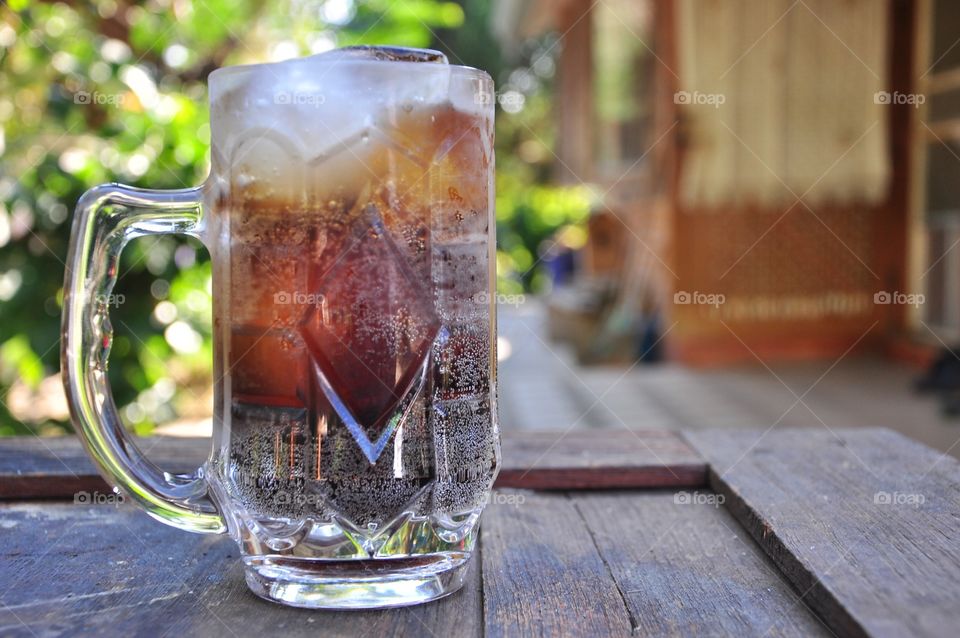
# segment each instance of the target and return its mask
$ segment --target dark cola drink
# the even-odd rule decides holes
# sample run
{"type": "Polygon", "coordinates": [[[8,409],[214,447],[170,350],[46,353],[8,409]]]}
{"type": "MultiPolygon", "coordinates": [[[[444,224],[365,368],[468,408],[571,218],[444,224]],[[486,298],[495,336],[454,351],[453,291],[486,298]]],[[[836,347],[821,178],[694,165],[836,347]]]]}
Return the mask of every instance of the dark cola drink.
{"type": "MultiPolygon", "coordinates": [[[[447,561],[469,559],[477,520],[498,467],[499,449],[495,412],[495,318],[491,301],[493,283],[491,114],[473,86],[461,86],[445,64],[437,64],[437,89],[425,99],[390,98],[370,104],[332,105],[329,96],[287,95],[293,117],[326,118],[328,130],[315,148],[283,132],[289,121],[272,128],[255,121],[230,149],[231,158],[213,158],[233,166],[220,234],[228,238],[214,278],[230,283],[216,298],[215,329],[222,332],[220,409],[223,487],[236,506],[236,532],[251,554],[311,560],[362,560],[437,556],[447,561]],[[344,110],[351,126],[336,127],[344,110]]],[[[227,94],[220,107],[228,111],[243,96],[227,94]]],[[[338,77],[336,82],[360,82],[357,77],[338,77]]]]}

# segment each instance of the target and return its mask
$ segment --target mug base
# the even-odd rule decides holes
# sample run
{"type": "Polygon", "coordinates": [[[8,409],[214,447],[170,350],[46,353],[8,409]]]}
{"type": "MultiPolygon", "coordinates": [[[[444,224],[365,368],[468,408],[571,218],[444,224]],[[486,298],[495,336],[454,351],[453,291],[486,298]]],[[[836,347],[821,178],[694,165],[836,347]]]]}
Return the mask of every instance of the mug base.
{"type": "Polygon", "coordinates": [[[470,566],[470,554],[447,552],[414,557],[339,561],[272,556],[244,557],[246,582],[253,593],[267,600],[290,606],[318,609],[371,609],[406,606],[427,602],[452,594],[462,587],[470,566]]]}

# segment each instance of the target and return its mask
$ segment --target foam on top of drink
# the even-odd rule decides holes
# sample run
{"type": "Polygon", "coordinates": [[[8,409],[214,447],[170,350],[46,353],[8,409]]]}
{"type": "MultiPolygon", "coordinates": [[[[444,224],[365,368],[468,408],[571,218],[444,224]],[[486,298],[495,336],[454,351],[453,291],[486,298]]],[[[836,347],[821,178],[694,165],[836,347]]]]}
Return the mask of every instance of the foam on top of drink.
{"type": "Polygon", "coordinates": [[[276,63],[224,68],[214,72],[210,80],[211,122],[215,171],[219,166],[238,176],[249,174],[250,179],[296,181],[298,171],[309,170],[335,157],[337,164],[361,159],[364,152],[362,143],[373,129],[398,129],[400,121],[450,108],[468,117],[492,118],[491,100],[492,84],[487,75],[474,69],[449,65],[445,56],[438,51],[384,47],[348,47],[313,56],[276,63]]]}

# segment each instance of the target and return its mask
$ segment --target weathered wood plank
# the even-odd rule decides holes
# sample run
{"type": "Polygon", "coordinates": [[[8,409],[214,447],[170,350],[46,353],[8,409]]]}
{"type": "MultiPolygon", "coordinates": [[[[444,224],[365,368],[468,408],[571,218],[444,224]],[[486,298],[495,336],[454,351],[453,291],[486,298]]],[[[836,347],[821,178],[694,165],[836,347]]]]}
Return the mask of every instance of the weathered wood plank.
{"type": "Polygon", "coordinates": [[[592,538],[625,599],[636,634],[644,636],[682,636],[705,635],[749,636],[817,636],[830,634],[800,600],[774,566],[734,519],[723,508],[718,495],[706,491],[669,493],[658,492],[572,493],[573,503],[590,528],[592,538]]]}
{"type": "MultiPolygon", "coordinates": [[[[661,486],[695,487],[706,483],[706,465],[677,434],[662,431],[634,432],[622,430],[539,432],[506,432],[503,437],[503,463],[497,486],[539,489],[564,489],[661,486]]],[[[106,492],[108,488],[95,469],[75,436],[53,438],[13,437],[0,439],[0,499],[71,498],[78,492],[106,492]]],[[[209,451],[209,440],[196,438],[154,437],[138,440],[138,446],[164,470],[180,473],[190,472],[203,463],[209,451]]]]}
{"type": "Polygon", "coordinates": [[[599,489],[655,487],[698,487],[706,484],[706,464],[676,433],[662,430],[635,431],[623,429],[598,430],[544,431],[507,431],[502,435],[503,463],[497,486],[531,489],[599,489]]]}
{"type": "MultiPolygon", "coordinates": [[[[76,436],[44,437],[21,436],[0,439],[0,499],[71,498],[78,492],[109,492],[110,489],[100,476],[76,436]]],[[[169,472],[179,473],[192,472],[205,460],[210,448],[209,439],[188,439],[171,437],[136,438],[137,446],[169,472]]]]}
{"type": "Polygon", "coordinates": [[[564,494],[499,492],[485,513],[481,529],[485,634],[489,636],[627,636],[631,630],[629,615],[619,592],[589,536],[588,529],[570,499],[564,494]]]}
{"type": "Polygon", "coordinates": [[[886,429],[843,429],[834,433],[820,428],[759,431],[704,431],[687,433],[687,438],[710,462],[712,487],[727,497],[727,506],[823,620],[839,635],[928,636],[954,636],[960,620],[960,462],[886,429]]]}
{"type": "Polygon", "coordinates": [[[322,636],[390,635],[480,636],[482,616],[479,561],[475,564],[462,591],[433,603],[396,610],[361,612],[327,612],[288,608],[259,599],[247,590],[236,544],[230,538],[195,535],[167,527],[126,506],[81,506],[45,503],[22,503],[0,505],[0,636],[119,635],[151,635],[322,636]]]}

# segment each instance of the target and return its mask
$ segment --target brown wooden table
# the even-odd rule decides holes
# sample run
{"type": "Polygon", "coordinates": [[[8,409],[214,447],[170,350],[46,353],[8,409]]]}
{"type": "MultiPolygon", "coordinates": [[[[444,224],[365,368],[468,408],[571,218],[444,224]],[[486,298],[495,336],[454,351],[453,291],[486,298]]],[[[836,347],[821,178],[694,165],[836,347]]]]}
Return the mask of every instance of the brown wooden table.
{"type": "MultiPolygon", "coordinates": [[[[760,431],[715,430],[692,433],[601,431],[507,433],[498,490],[481,525],[479,558],[464,589],[449,598],[411,608],[370,612],[319,612],[281,607],[258,599],[246,589],[236,547],[230,538],[193,535],[167,527],[126,505],[74,503],[75,493],[110,493],[74,439],[0,438],[0,636],[108,635],[477,636],[735,635],[740,636],[957,636],[960,628],[960,463],[882,428],[843,430],[804,429],[760,431]]],[[[146,439],[140,446],[166,470],[187,472],[201,462],[209,442],[189,439],[146,439]]]]}

